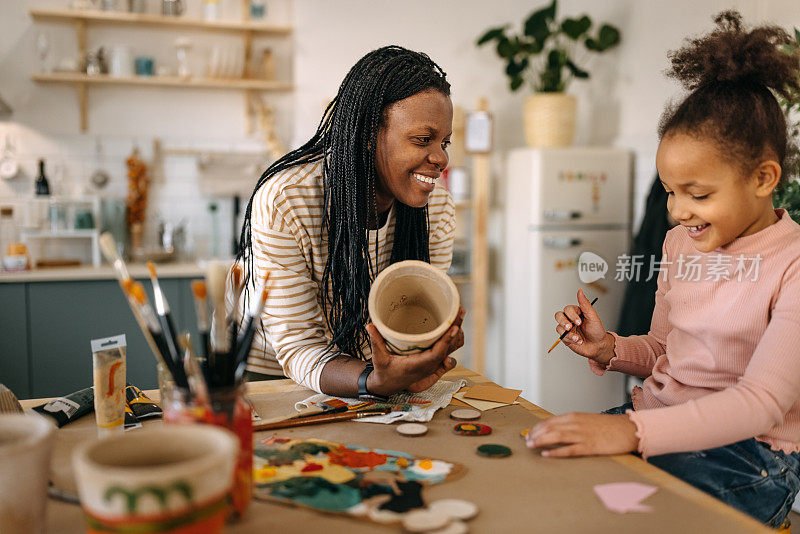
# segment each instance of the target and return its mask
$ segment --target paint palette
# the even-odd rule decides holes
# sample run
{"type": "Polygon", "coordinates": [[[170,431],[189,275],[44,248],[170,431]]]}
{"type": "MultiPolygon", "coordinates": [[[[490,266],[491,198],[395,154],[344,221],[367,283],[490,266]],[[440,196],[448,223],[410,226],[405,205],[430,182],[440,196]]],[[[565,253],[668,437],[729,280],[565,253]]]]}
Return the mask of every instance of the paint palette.
{"type": "Polygon", "coordinates": [[[405,513],[425,506],[420,493],[424,486],[452,480],[466,471],[462,465],[437,459],[421,458],[402,452],[348,445],[317,439],[292,439],[273,436],[256,445],[254,457],[254,494],[256,498],[308,507],[326,512],[340,513],[369,521],[384,523],[401,523],[405,513]]]}

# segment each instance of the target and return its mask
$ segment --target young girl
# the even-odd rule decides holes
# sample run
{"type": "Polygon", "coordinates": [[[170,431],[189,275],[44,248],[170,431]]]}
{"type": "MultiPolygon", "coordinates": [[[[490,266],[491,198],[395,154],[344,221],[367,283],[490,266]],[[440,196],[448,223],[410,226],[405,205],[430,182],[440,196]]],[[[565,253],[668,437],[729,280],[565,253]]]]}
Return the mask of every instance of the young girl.
{"type": "Polygon", "coordinates": [[[578,293],[579,306],[569,306],[555,314],[558,334],[572,330],[563,340],[572,351],[589,359],[592,370],[600,376],[611,369],[647,379],[633,393],[633,402],[600,414],[571,414],[555,416],[535,426],[526,438],[529,447],[557,446],[541,454],[556,457],[637,452],[653,464],[774,527],[782,524],[800,487],[800,259],[800,227],[782,210],[773,209],[771,195],[780,182],[787,153],[787,126],[773,91],[785,95],[787,88],[798,90],[798,59],[778,50],[790,37],[778,27],[764,26],[745,32],[737,12],[722,12],[715,20],[718,29],[673,53],[671,74],[692,91],[676,108],[668,109],[662,119],[656,165],[668,197],[668,210],[680,225],[669,231],[664,243],[652,327],[648,335],[623,337],[607,332],[582,291],[578,293]]]}
{"type": "Polygon", "coordinates": [[[391,357],[379,333],[368,321],[367,300],[372,280],[390,263],[408,259],[424,260],[445,271],[450,266],[455,228],[455,207],[449,193],[435,182],[447,165],[453,113],[449,84],[442,69],[426,55],[392,45],[369,52],[350,69],[311,140],[272,164],[259,179],[247,208],[237,261],[243,265],[248,289],[236,305],[240,317],[253,290],[269,271],[269,292],[248,362],[249,380],[286,376],[307,387],[336,396],[385,396],[404,389],[423,391],[456,364],[449,354],[463,345],[463,309],[452,328],[429,350],[405,357],[391,357]]]}

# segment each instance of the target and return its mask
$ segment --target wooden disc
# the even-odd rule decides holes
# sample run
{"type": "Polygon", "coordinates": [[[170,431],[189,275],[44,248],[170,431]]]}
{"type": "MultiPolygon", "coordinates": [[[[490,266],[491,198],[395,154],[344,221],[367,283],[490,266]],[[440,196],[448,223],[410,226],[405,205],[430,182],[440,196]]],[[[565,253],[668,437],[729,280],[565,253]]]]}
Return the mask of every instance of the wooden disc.
{"type": "Polygon", "coordinates": [[[510,448],[503,445],[495,444],[484,444],[477,447],[477,451],[480,455],[488,457],[497,458],[505,457],[509,456],[513,453],[510,448]]]}
{"type": "Polygon", "coordinates": [[[450,417],[453,419],[466,421],[479,419],[482,415],[480,411],[471,409],[457,409],[450,413],[450,417]]]}
{"type": "Polygon", "coordinates": [[[451,523],[442,529],[437,530],[429,532],[428,534],[467,534],[468,530],[466,523],[459,521],[452,521],[451,523]]]}
{"type": "Polygon", "coordinates": [[[429,504],[429,509],[446,514],[449,517],[454,520],[469,520],[476,516],[478,512],[478,508],[476,504],[469,501],[458,499],[440,499],[429,504]]]}
{"type": "Polygon", "coordinates": [[[444,528],[450,523],[450,519],[446,514],[430,510],[420,509],[418,510],[413,510],[403,515],[403,527],[408,531],[414,533],[430,532],[444,528]]]}
{"type": "Polygon", "coordinates": [[[398,426],[396,431],[402,435],[413,437],[424,435],[428,431],[428,427],[424,425],[416,423],[406,423],[398,426]]]}
{"type": "Polygon", "coordinates": [[[492,428],[487,425],[485,425],[478,423],[461,423],[454,426],[453,430],[456,434],[466,436],[478,436],[487,435],[492,432],[492,428]]]}

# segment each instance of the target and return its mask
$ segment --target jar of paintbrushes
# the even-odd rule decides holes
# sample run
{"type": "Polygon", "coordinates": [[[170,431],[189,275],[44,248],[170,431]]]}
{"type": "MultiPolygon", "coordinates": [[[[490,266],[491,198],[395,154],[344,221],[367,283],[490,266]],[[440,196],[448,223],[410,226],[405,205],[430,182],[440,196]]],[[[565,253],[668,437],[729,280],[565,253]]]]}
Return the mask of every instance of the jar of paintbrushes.
{"type": "Polygon", "coordinates": [[[99,239],[101,250],[112,265],[135,318],[155,358],[159,371],[159,382],[164,420],[168,423],[201,423],[221,426],[235,433],[240,443],[232,493],[233,516],[242,516],[252,496],[253,409],[245,397],[244,375],[248,356],[266,299],[268,276],[259,282],[245,317],[229,316],[226,312],[226,292],[237,303],[242,296],[244,284],[242,266],[211,263],[204,281],[199,280],[192,284],[199,337],[195,344],[186,333],[179,333],[175,327],[168,302],[161,288],[154,264],[148,263],[154,297],[153,306],[148,299],[142,283],[132,278],[112,236],[105,232],[99,239]]]}
{"type": "Polygon", "coordinates": [[[252,408],[244,395],[244,383],[230,388],[215,388],[208,393],[208,398],[200,398],[191,390],[175,386],[165,391],[166,397],[162,398],[163,420],[168,424],[203,423],[222,427],[232,431],[237,436],[240,446],[234,472],[234,482],[231,494],[232,513],[235,519],[242,516],[247,508],[252,496],[253,442],[252,408]]]}

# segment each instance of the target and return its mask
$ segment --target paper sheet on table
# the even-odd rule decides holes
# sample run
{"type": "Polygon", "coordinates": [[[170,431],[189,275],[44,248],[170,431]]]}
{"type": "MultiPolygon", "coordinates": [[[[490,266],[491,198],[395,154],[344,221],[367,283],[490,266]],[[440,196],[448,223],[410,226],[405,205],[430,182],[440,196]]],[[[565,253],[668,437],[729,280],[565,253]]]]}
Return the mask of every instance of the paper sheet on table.
{"type": "MultiPolygon", "coordinates": [[[[356,422],[368,422],[389,424],[398,421],[429,422],[437,410],[446,406],[450,403],[454,393],[466,385],[466,380],[451,381],[440,380],[429,389],[418,393],[411,393],[405,392],[396,394],[390,397],[387,403],[376,403],[375,408],[385,406],[394,409],[390,413],[361,418],[356,422]]],[[[317,394],[295,404],[295,409],[299,411],[307,408],[314,403],[320,403],[333,398],[337,398],[351,405],[361,404],[364,402],[356,398],[333,397],[323,394],[317,394]]]]}
{"type": "MultiPolygon", "coordinates": [[[[465,397],[465,392],[454,393],[453,398],[454,398],[469,405],[478,410],[483,411],[489,410],[509,405],[510,404],[473,399],[465,397]]],[[[513,404],[520,404],[516,400],[513,404]]]]}
{"type": "Polygon", "coordinates": [[[509,389],[497,386],[483,385],[478,385],[465,389],[463,392],[466,398],[508,404],[515,402],[522,390],[509,389]]]}
{"type": "Polygon", "coordinates": [[[656,492],[659,488],[635,482],[627,482],[625,483],[613,483],[598,485],[594,486],[594,491],[606,507],[610,510],[618,513],[637,512],[648,512],[652,511],[652,507],[640,503],[656,492]]]}

